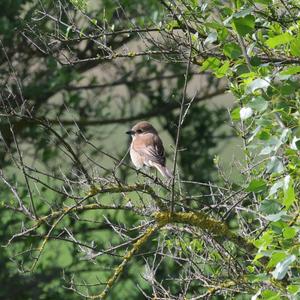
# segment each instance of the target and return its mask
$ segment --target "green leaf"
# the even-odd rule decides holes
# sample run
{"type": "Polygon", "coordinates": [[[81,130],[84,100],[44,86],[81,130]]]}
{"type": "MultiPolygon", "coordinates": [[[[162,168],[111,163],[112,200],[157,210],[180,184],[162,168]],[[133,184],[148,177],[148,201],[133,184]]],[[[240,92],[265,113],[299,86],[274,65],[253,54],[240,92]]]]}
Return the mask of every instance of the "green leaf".
{"type": "Polygon", "coordinates": [[[219,69],[221,62],[218,58],[212,57],[207,58],[203,63],[202,66],[202,71],[209,70],[217,71],[219,69]]]}
{"type": "Polygon", "coordinates": [[[296,199],[295,196],[294,186],[293,179],[289,176],[291,175],[287,175],[284,179],[284,186],[283,184],[284,195],[283,204],[286,208],[287,210],[293,204],[296,199]]]}
{"type": "Polygon", "coordinates": [[[279,212],[281,208],[281,205],[276,201],[268,199],[266,199],[261,202],[259,210],[260,211],[266,215],[275,214],[279,212]]]}
{"type": "Polygon", "coordinates": [[[227,36],[228,38],[229,33],[226,27],[222,27],[217,30],[218,34],[218,40],[223,41],[221,42],[226,42],[227,40],[227,36]]]}
{"type": "Polygon", "coordinates": [[[96,27],[97,23],[97,19],[91,19],[92,25],[93,23],[96,27]]]}
{"type": "Polygon", "coordinates": [[[293,75],[299,73],[300,73],[300,66],[295,66],[291,67],[279,73],[279,75],[293,75]]]}
{"type": "Polygon", "coordinates": [[[300,291],[300,285],[289,285],[287,288],[288,292],[295,295],[299,293],[300,291]]]}
{"type": "Polygon", "coordinates": [[[231,42],[224,44],[223,52],[226,56],[232,59],[237,59],[242,53],[242,51],[239,45],[235,43],[231,42]]]}
{"type": "Polygon", "coordinates": [[[284,252],[274,252],[271,256],[271,257],[267,265],[267,268],[272,268],[278,264],[276,263],[278,263],[283,260],[287,257],[287,254],[284,252]]]}
{"type": "Polygon", "coordinates": [[[290,133],[290,129],[286,128],[284,128],[279,138],[274,136],[271,137],[269,141],[265,144],[267,146],[263,148],[259,154],[260,155],[267,155],[273,152],[276,152],[287,140],[290,133]]]}
{"type": "Polygon", "coordinates": [[[283,216],[286,216],[286,212],[284,211],[280,211],[279,213],[275,214],[271,214],[266,216],[266,219],[272,222],[276,222],[282,219],[283,216]]]}
{"type": "Polygon", "coordinates": [[[256,67],[261,65],[262,63],[261,59],[257,56],[253,56],[250,58],[250,62],[252,66],[256,66],[256,67]]]}
{"type": "Polygon", "coordinates": [[[285,229],[284,227],[283,233],[283,237],[287,239],[291,239],[295,237],[297,233],[296,229],[292,227],[286,227],[285,229]]]}
{"type": "Polygon", "coordinates": [[[248,186],[246,190],[246,191],[251,192],[255,192],[255,193],[264,191],[265,190],[267,185],[265,181],[266,180],[260,179],[253,179],[248,186]]]}
{"type": "Polygon", "coordinates": [[[239,121],[240,119],[240,109],[241,109],[240,107],[236,107],[236,108],[232,110],[230,114],[233,121],[239,121]]]}
{"type": "MultiPolygon", "coordinates": [[[[166,29],[167,31],[171,31],[176,27],[178,27],[178,23],[177,20],[173,20],[173,19],[169,21],[166,25],[166,29]]],[[[192,35],[192,41],[194,36],[195,35],[192,35]]]]}
{"type": "Polygon", "coordinates": [[[244,17],[251,14],[253,12],[254,8],[255,7],[251,7],[251,6],[245,9],[243,9],[233,14],[234,19],[235,18],[239,18],[244,17]]]}
{"type": "Polygon", "coordinates": [[[251,101],[247,104],[250,107],[255,110],[259,112],[262,112],[266,110],[268,106],[268,101],[267,101],[261,96],[257,96],[259,97],[256,97],[251,101]]]}
{"type": "Polygon", "coordinates": [[[226,75],[229,68],[229,61],[225,61],[221,67],[214,73],[217,78],[221,78],[225,76],[226,75]]]}
{"type": "Polygon", "coordinates": [[[252,32],[255,27],[255,17],[251,15],[247,15],[247,16],[239,18],[234,18],[232,24],[233,27],[235,31],[239,33],[242,36],[244,36],[249,33],[252,32]]]}
{"type": "Polygon", "coordinates": [[[263,4],[265,5],[268,5],[272,3],[272,0],[256,0],[253,2],[263,4]]]}
{"type": "Polygon", "coordinates": [[[262,131],[258,133],[257,138],[261,140],[265,141],[269,140],[270,136],[269,131],[263,130],[262,131]]]}
{"type": "Polygon", "coordinates": [[[257,240],[256,240],[252,243],[256,246],[254,247],[265,249],[272,243],[273,239],[273,232],[271,230],[267,230],[269,231],[264,232],[262,236],[257,240]]]}
{"type": "Polygon", "coordinates": [[[264,281],[268,280],[268,276],[264,273],[260,273],[255,275],[253,274],[245,275],[249,281],[249,282],[253,283],[262,282],[266,282],[264,281]]]}
{"type": "Polygon", "coordinates": [[[292,41],[291,42],[290,47],[290,51],[293,56],[300,56],[300,37],[298,36],[297,38],[292,41]]]}
{"type": "Polygon", "coordinates": [[[285,276],[287,272],[290,265],[296,260],[296,256],[294,255],[289,255],[287,258],[282,261],[278,263],[277,264],[275,269],[272,273],[273,277],[274,278],[278,280],[282,280],[285,276]]]}
{"type": "Polygon", "coordinates": [[[84,12],[86,11],[87,7],[87,0],[70,0],[70,1],[73,5],[73,6],[79,10],[83,11],[84,12]]]}
{"type": "Polygon", "coordinates": [[[270,128],[272,127],[273,121],[274,120],[272,120],[270,115],[263,114],[262,116],[261,114],[261,118],[257,120],[257,125],[261,125],[264,129],[264,130],[268,131],[269,134],[270,132],[270,128]]]}
{"type": "Polygon", "coordinates": [[[281,300],[280,295],[279,293],[271,290],[263,290],[261,294],[262,298],[260,299],[267,300],[281,300]]]}
{"type": "Polygon", "coordinates": [[[266,42],[266,45],[271,48],[275,48],[280,45],[286,44],[290,42],[294,39],[296,38],[292,36],[292,35],[287,32],[286,33],[269,38],[266,42]]]}

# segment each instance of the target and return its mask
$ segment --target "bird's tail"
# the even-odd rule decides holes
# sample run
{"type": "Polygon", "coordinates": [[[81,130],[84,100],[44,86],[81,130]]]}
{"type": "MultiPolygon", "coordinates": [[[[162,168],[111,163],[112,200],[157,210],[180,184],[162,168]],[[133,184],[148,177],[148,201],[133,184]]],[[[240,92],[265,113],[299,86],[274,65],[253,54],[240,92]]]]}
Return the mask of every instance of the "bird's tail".
{"type": "Polygon", "coordinates": [[[165,166],[161,165],[157,163],[153,163],[153,165],[161,174],[163,176],[170,179],[174,177],[171,171],[165,166]]]}

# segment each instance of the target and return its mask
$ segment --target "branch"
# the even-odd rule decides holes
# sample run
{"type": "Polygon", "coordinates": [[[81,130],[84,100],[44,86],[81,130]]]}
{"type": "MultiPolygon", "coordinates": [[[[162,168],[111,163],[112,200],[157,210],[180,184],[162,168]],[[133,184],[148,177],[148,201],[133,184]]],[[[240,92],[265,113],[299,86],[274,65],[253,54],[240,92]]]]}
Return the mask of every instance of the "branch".
{"type": "Polygon", "coordinates": [[[105,287],[103,291],[99,294],[93,295],[92,296],[86,295],[81,295],[89,299],[103,299],[107,296],[109,291],[122,273],[123,273],[125,267],[134,254],[139,251],[144,244],[149,240],[151,236],[164,226],[168,224],[177,223],[187,224],[201,229],[206,230],[215,235],[219,237],[225,237],[239,246],[243,248],[249,253],[253,253],[255,249],[253,245],[241,237],[237,236],[230,232],[226,225],[218,221],[213,219],[202,213],[196,213],[192,212],[184,213],[186,212],[180,213],[174,212],[172,213],[164,211],[166,212],[157,212],[154,216],[156,220],[156,224],[148,228],[145,232],[133,245],[131,250],[124,255],[123,260],[116,268],[114,272],[107,282],[105,287]]]}
{"type": "Polygon", "coordinates": [[[137,52],[131,51],[127,53],[114,53],[110,55],[104,56],[99,56],[82,59],[79,59],[75,60],[65,63],[60,61],[61,65],[72,65],[90,62],[99,61],[97,62],[107,61],[111,61],[117,58],[132,58],[142,56],[160,55],[175,54],[180,55],[181,51],[173,49],[169,49],[171,50],[153,50],[143,51],[137,52]]]}
{"type": "Polygon", "coordinates": [[[201,212],[174,212],[172,215],[168,212],[159,212],[154,215],[156,220],[158,223],[169,224],[175,223],[186,224],[194,226],[215,236],[219,238],[224,238],[232,242],[237,246],[242,248],[250,255],[256,252],[256,248],[248,241],[242,237],[234,234],[229,229],[226,224],[215,219],[209,217],[208,215],[201,212]]]}
{"type": "MultiPolygon", "coordinates": [[[[66,44],[76,42],[80,42],[84,40],[86,40],[104,37],[109,36],[114,36],[126,34],[135,34],[153,32],[162,32],[164,31],[169,32],[170,30],[166,28],[134,28],[130,29],[127,29],[119,30],[108,32],[104,32],[97,34],[90,34],[87,36],[77,38],[67,39],[61,39],[55,36],[52,37],[56,39],[60,42],[66,44]]],[[[182,29],[178,26],[174,26],[176,27],[171,28],[172,32],[174,30],[182,29]]]]}
{"type": "Polygon", "coordinates": [[[182,124],[183,120],[184,106],[186,102],[186,96],[188,81],[188,77],[190,69],[192,56],[192,50],[193,50],[191,37],[190,30],[185,19],[183,17],[183,20],[186,25],[188,33],[188,37],[190,49],[184,78],[184,84],[182,93],[182,97],[180,105],[180,111],[178,120],[178,124],[176,136],[175,148],[173,164],[173,175],[172,182],[171,201],[171,205],[170,210],[172,214],[174,211],[175,201],[175,179],[177,163],[178,151],[180,137],[182,124]]]}
{"type": "MultiPolygon", "coordinates": [[[[148,83],[152,81],[156,81],[160,80],[171,79],[180,77],[184,76],[184,72],[179,74],[175,74],[160,76],[156,76],[148,78],[142,79],[126,80],[122,79],[115,81],[111,83],[97,84],[92,84],[77,86],[70,85],[65,87],[65,90],[71,91],[74,90],[84,90],[89,89],[104,88],[116,86],[121,85],[130,85],[144,83],[148,83]]],[[[199,73],[195,73],[191,72],[190,75],[195,75],[208,74],[204,72],[199,73]]]]}
{"type": "MultiPolygon", "coordinates": [[[[100,120],[102,119],[92,120],[72,120],[50,119],[45,120],[48,124],[53,125],[77,125],[81,127],[102,125],[119,124],[127,123],[143,119],[148,119],[153,117],[165,115],[165,113],[169,112],[176,109],[180,109],[180,105],[176,102],[172,102],[160,107],[156,108],[151,111],[133,116],[112,119],[100,120]]],[[[196,97],[193,102],[196,103],[204,101],[217,96],[225,93],[228,87],[224,87],[212,93],[208,93],[200,97],[196,97]]],[[[17,121],[12,120],[11,123],[15,125],[18,124],[18,126],[22,128],[27,125],[34,124],[40,124],[40,122],[34,119],[28,120],[23,118],[23,116],[20,116],[21,120],[17,121]]],[[[0,114],[1,117],[15,117],[8,114],[0,114]]],[[[187,101],[183,104],[188,104],[189,102],[187,101]]]]}
{"type": "Polygon", "coordinates": [[[107,282],[106,286],[102,292],[100,294],[92,296],[84,296],[90,299],[104,299],[107,295],[110,289],[123,271],[128,262],[133,256],[136,252],[138,252],[143,245],[148,241],[151,236],[161,228],[161,227],[165,225],[162,223],[158,223],[148,228],[142,236],[141,238],[136,241],[133,245],[132,249],[124,256],[123,260],[119,266],[115,269],[115,271],[111,277],[107,282]]]}

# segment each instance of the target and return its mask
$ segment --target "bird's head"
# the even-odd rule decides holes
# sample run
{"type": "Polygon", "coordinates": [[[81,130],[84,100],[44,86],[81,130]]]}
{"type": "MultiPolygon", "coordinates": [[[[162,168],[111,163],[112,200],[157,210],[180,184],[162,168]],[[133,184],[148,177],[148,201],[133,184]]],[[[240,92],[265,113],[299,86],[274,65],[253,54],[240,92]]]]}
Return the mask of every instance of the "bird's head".
{"type": "Polygon", "coordinates": [[[135,136],[141,135],[147,133],[152,133],[157,134],[157,132],[155,128],[148,122],[144,121],[142,121],[133,126],[131,130],[130,130],[125,133],[129,134],[134,137],[135,136]]]}

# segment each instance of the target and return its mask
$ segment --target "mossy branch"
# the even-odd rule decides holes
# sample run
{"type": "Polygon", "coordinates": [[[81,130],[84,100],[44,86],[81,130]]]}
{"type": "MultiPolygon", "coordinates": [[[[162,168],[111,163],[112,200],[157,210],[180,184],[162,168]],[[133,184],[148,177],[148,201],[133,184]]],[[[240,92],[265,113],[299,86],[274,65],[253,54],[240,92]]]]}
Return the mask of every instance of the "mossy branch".
{"type": "Polygon", "coordinates": [[[134,254],[140,250],[140,249],[149,239],[156,231],[164,225],[163,223],[158,224],[157,222],[156,224],[148,228],[145,232],[133,245],[132,249],[128,252],[126,254],[123,258],[123,260],[120,265],[116,268],[113,274],[107,282],[106,286],[102,292],[100,294],[91,296],[86,296],[87,298],[92,299],[104,299],[107,295],[110,289],[116,281],[122,272],[123,272],[124,268],[128,262],[133,256],[134,254]]]}
{"type": "MultiPolygon", "coordinates": [[[[210,233],[215,236],[225,238],[233,242],[251,253],[253,253],[255,249],[254,246],[243,238],[236,235],[231,232],[227,226],[227,225],[206,215],[206,214],[198,212],[179,212],[171,213],[168,211],[161,211],[154,214],[154,218],[156,219],[156,224],[148,228],[142,236],[141,238],[136,241],[133,245],[132,249],[124,256],[123,260],[120,265],[116,268],[113,274],[107,282],[106,286],[103,291],[99,294],[91,296],[86,296],[87,298],[92,299],[104,299],[107,295],[109,291],[120,275],[123,271],[125,266],[135,253],[139,251],[142,246],[146,243],[153,234],[161,228],[168,224],[176,223],[187,224],[209,232],[210,233]]],[[[230,281],[230,285],[233,283],[230,281]]]]}
{"type": "Polygon", "coordinates": [[[235,234],[231,232],[226,224],[210,217],[203,213],[199,212],[176,212],[172,214],[166,211],[157,212],[154,216],[156,220],[159,224],[167,224],[178,223],[191,225],[208,232],[213,235],[219,238],[223,238],[228,240],[247,251],[248,254],[255,253],[256,250],[252,243],[251,243],[242,237],[235,234]]]}
{"type": "MultiPolygon", "coordinates": [[[[128,185],[125,186],[121,185],[114,184],[107,187],[100,187],[92,186],[91,190],[88,192],[87,196],[82,199],[78,204],[74,205],[71,210],[77,212],[85,210],[96,209],[113,209],[115,207],[98,204],[85,205],[81,205],[81,203],[88,199],[97,195],[106,193],[111,194],[115,193],[134,192],[142,192],[150,195],[160,209],[166,208],[158,195],[154,191],[149,185],[140,184],[128,185]]],[[[39,226],[43,223],[50,220],[57,218],[66,212],[70,211],[68,207],[57,211],[55,211],[50,214],[40,218],[34,226],[39,226]]]]}

